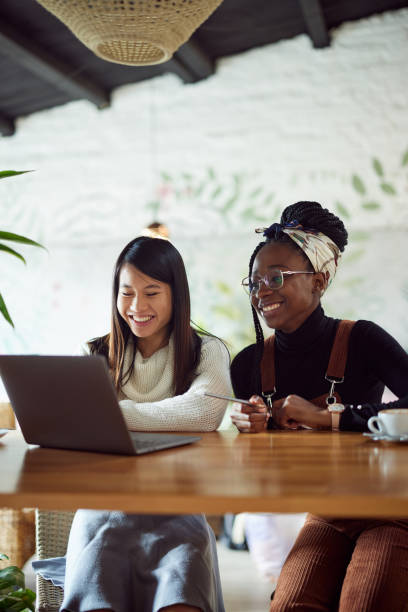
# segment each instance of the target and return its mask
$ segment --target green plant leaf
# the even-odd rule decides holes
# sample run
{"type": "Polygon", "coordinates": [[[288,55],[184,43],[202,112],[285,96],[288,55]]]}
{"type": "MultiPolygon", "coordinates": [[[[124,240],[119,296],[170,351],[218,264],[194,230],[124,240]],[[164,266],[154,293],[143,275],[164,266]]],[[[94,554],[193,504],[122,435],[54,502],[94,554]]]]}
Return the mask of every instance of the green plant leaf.
{"type": "Polygon", "coordinates": [[[147,208],[151,210],[154,217],[156,217],[158,214],[160,207],[160,201],[156,200],[157,201],[150,201],[146,206],[147,208]]]}
{"type": "Polygon", "coordinates": [[[273,200],[275,196],[275,194],[273,193],[269,193],[266,197],[264,201],[264,205],[266,205],[270,204],[273,200]]]}
{"type": "Polygon", "coordinates": [[[0,292],[0,311],[3,316],[10,325],[14,328],[14,324],[7,309],[6,305],[0,292]]]}
{"type": "Polygon", "coordinates": [[[382,165],[378,159],[374,158],[373,158],[372,162],[374,170],[379,177],[383,177],[384,176],[384,172],[382,166],[382,165]]]}
{"type": "Polygon", "coordinates": [[[235,203],[237,200],[237,194],[235,194],[235,195],[228,199],[227,201],[221,210],[222,213],[226,213],[235,203]]]}
{"type": "Polygon", "coordinates": [[[9,170],[11,171],[0,171],[0,179],[4,179],[5,178],[22,174],[30,172],[32,172],[32,170],[24,171],[15,171],[9,170]]]}
{"type": "Polygon", "coordinates": [[[7,246],[0,243],[0,251],[4,251],[8,253],[13,255],[21,260],[25,265],[26,263],[26,261],[24,257],[16,251],[13,249],[7,246]]]}
{"type": "Polygon", "coordinates": [[[247,207],[241,214],[241,218],[245,220],[247,220],[254,219],[256,215],[254,209],[251,207],[247,207]]]}
{"type": "Polygon", "coordinates": [[[161,174],[160,175],[164,182],[170,182],[172,180],[171,176],[167,173],[163,171],[159,173],[161,174]]]}
{"type": "Polygon", "coordinates": [[[257,198],[263,190],[263,187],[261,186],[259,186],[253,190],[249,195],[250,198],[253,199],[257,198]]]}
{"type": "Polygon", "coordinates": [[[367,240],[369,237],[369,233],[364,231],[356,230],[357,231],[352,231],[351,236],[353,241],[363,240],[367,240]]]}
{"type": "Polygon", "coordinates": [[[402,157],[402,166],[404,166],[408,164],[408,148],[407,151],[406,150],[402,157]]]}
{"type": "Polygon", "coordinates": [[[380,204],[374,201],[369,201],[367,202],[366,202],[361,205],[364,209],[373,211],[378,209],[382,206],[380,204]]]}
{"type": "Polygon", "coordinates": [[[347,287],[352,289],[358,286],[361,286],[363,279],[359,277],[355,277],[347,280],[343,280],[343,286],[347,287]]]}
{"type": "Polygon", "coordinates": [[[395,189],[390,183],[382,182],[380,185],[381,188],[384,193],[391,195],[396,195],[396,193],[397,193],[395,189]]]}
{"type": "MultiPolygon", "coordinates": [[[[7,241],[15,242],[45,249],[43,245],[24,236],[6,231],[0,231],[0,239],[7,241]]],[[[0,293],[0,313],[9,324],[14,328],[14,325],[3,298],[0,293]]],[[[18,258],[25,264],[26,262],[24,257],[18,252],[6,245],[0,243],[0,250],[18,258]]],[[[30,172],[32,170],[22,171],[6,170],[8,171],[0,171],[0,179],[2,179],[30,172]]],[[[1,584],[2,580],[1,576],[5,577],[0,571],[0,594],[1,592],[1,584]]],[[[5,569],[11,571],[13,566],[11,566],[5,569]]],[[[0,601],[0,608],[3,608],[0,601]]],[[[21,611],[22,607],[17,608],[21,611]]],[[[13,606],[12,607],[14,609],[18,609],[13,606]]]]}
{"type": "Polygon", "coordinates": [[[364,184],[360,177],[358,175],[354,174],[352,176],[352,184],[354,188],[358,193],[363,195],[366,193],[366,189],[364,184]]]}
{"type": "Polygon", "coordinates": [[[3,610],[5,612],[32,612],[35,610],[34,603],[36,595],[32,590],[28,589],[17,589],[19,590],[12,591],[4,596],[0,596],[0,610],[3,610]]]}
{"type": "Polygon", "coordinates": [[[42,248],[46,250],[44,246],[39,243],[32,240],[23,236],[9,232],[4,231],[0,231],[0,239],[8,241],[11,241],[38,247],[42,248]]]}
{"type": "Polygon", "coordinates": [[[210,197],[214,200],[215,199],[222,193],[223,189],[223,187],[219,185],[214,189],[210,197]]]}
{"type": "Polygon", "coordinates": [[[224,294],[229,296],[232,295],[232,291],[229,285],[222,281],[217,281],[215,284],[216,288],[218,288],[220,292],[224,294]]]}
{"type": "Polygon", "coordinates": [[[205,184],[203,181],[196,189],[194,193],[195,197],[196,197],[200,196],[205,186],[205,184]]]}
{"type": "Polygon", "coordinates": [[[25,578],[24,574],[21,569],[16,566],[8,566],[0,571],[0,593],[4,593],[6,589],[11,590],[12,587],[25,587],[25,578]]]}
{"type": "Polygon", "coordinates": [[[0,553],[0,560],[9,560],[9,558],[6,554],[2,553],[0,553]]]}
{"type": "Polygon", "coordinates": [[[237,191],[241,188],[241,185],[244,177],[240,174],[233,174],[233,176],[232,177],[235,184],[235,187],[237,191]]]}
{"type": "Polygon", "coordinates": [[[211,180],[214,180],[216,177],[214,169],[212,167],[208,167],[208,175],[211,180]]]}
{"type": "Polygon", "coordinates": [[[336,204],[336,208],[340,215],[346,218],[350,218],[350,214],[348,210],[341,202],[337,201],[336,204]]]}
{"type": "Polygon", "coordinates": [[[215,305],[213,309],[213,312],[220,316],[224,317],[228,319],[237,321],[242,319],[242,314],[240,310],[232,306],[215,305]]]}
{"type": "Polygon", "coordinates": [[[349,253],[345,259],[345,262],[349,263],[358,259],[365,253],[365,249],[353,249],[350,254],[349,253]]]}

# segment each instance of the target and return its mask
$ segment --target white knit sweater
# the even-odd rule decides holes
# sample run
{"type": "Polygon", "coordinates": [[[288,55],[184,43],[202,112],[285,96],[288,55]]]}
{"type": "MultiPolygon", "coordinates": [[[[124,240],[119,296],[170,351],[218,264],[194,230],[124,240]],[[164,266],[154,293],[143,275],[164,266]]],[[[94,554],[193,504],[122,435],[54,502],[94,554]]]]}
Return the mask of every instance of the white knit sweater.
{"type": "MultiPolygon", "coordinates": [[[[201,359],[197,368],[195,377],[189,389],[184,394],[173,397],[173,376],[174,348],[173,339],[170,338],[169,344],[155,352],[151,357],[144,359],[140,351],[136,351],[134,371],[129,381],[123,386],[119,395],[120,405],[129,429],[139,431],[213,431],[220,425],[227,405],[226,401],[203,396],[205,391],[231,396],[231,386],[229,368],[229,355],[227,349],[220,340],[210,337],[202,337],[201,359]]],[[[125,357],[124,372],[129,366],[129,351],[125,357]]]]}

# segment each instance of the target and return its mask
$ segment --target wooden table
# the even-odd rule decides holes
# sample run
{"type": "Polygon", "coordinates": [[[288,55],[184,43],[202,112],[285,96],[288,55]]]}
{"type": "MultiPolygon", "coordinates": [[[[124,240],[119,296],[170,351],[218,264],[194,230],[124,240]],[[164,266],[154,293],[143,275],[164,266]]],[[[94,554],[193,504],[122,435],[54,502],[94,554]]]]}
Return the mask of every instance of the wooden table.
{"type": "Polygon", "coordinates": [[[137,457],[131,457],[49,449],[27,446],[18,432],[10,432],[0,440],[0,506],[13,508],[30,507],[61,510],[75,509],[81,507],[101,509],[119,509],[130,512],[168,513],[185,513],[204,512],[209,514],[236,513],[244,511],[261,512],[309,512],[330,516],[408,517],[408,445],[376,443],[357,433],[339,433],[306,431],[288,432],[283,431],[251,435],[226,431],[202,434],[202,440],[194,444],[137,457]]]}

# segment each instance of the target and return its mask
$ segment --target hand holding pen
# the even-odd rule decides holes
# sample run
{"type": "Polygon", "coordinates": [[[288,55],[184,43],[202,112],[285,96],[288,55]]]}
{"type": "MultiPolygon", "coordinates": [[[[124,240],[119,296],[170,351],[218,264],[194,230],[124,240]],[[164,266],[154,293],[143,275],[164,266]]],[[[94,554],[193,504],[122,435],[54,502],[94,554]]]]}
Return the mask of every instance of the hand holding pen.
{"type": "Polygon", "coordinates": [[[256,433],[266,430],[268,419],[270,415],[267,407],[262,398],[256,395],[251,396],[249,400],[245,400],[238,398],[236,398],[209,393],[205,393],[205,395],[233,402],[233,409],[231,413],[231,420],[240,432],[245,433],[256,433]]]}

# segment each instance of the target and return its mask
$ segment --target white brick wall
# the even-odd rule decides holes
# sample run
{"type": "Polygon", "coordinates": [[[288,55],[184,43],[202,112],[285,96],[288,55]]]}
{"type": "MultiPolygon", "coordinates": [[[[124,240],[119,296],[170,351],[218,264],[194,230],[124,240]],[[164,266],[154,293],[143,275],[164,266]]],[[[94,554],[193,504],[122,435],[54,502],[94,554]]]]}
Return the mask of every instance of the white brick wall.
{"type": "Polygon", "coordinates": [[[0,320],[0,351],[67,352],[87,337],[107,331],[111,268],[120,248],[154,218],[148,203],[160,193],[160,218],[168,222],[174,240],[186,259],[193,289],[194,316],[217,333],[232,340],[235,351],[242,347],[251,327],[250,314],[240,293],[239,280],[245,273],[247,260],[257,240],[251,232],[254,227],[274,222],[285,205],[301,199],[316,199],[335,211],[342,210],[348,229],[368,232],[366,240],[353,242],[341,277],[327,295],[327,309],[337,315],[376,319],[408,346],[408,330],[404,318],[408,296],[405,247],[408,228],[408,166],[401,163],[408,146],[408,8],[344,25],[332,33],[332,46],[315,51],[306,35],[221,60],[215,75],[194,85],[184,85],[172,74],[115,90],[111,107],[99,112],[88,102],[77,102],[20,119],[15,137],[0,139],[1,169],[36,169],[34,173],[1,182],[0,228],[26,234],[47,244],[49,255],[25,249],[29,262],[27,270],[9,257],[0,257],[1,289],[17,325],[15,333],[0,320]],[[396,263],[380,275],[391,279],[387,295],[373,278],[365,282],[366,269],[382,270],[381,244],[386,239],[388,260],[396,263]],[[156,157],[152,154],[151,127],[152,113],[155,124],[156,157]],[[223,280],[231,293],[220,294],[214,283],[223,280]],[[373,167],[373,158],[379,159],[385,176],[378,176],[373,167]],[[352,176],[357,174],[363,184],[360,194],[352,183],[352,176]],[[390,239],[389,228],[399,228],[398,240],[390,239]],[[159,176],[162,170],[171,177],[166,181],[159,176]],[[221,211],[235,194],[226,212],[221,211]],[[378,208],[364,208],[373,201],[378,208]]]}

